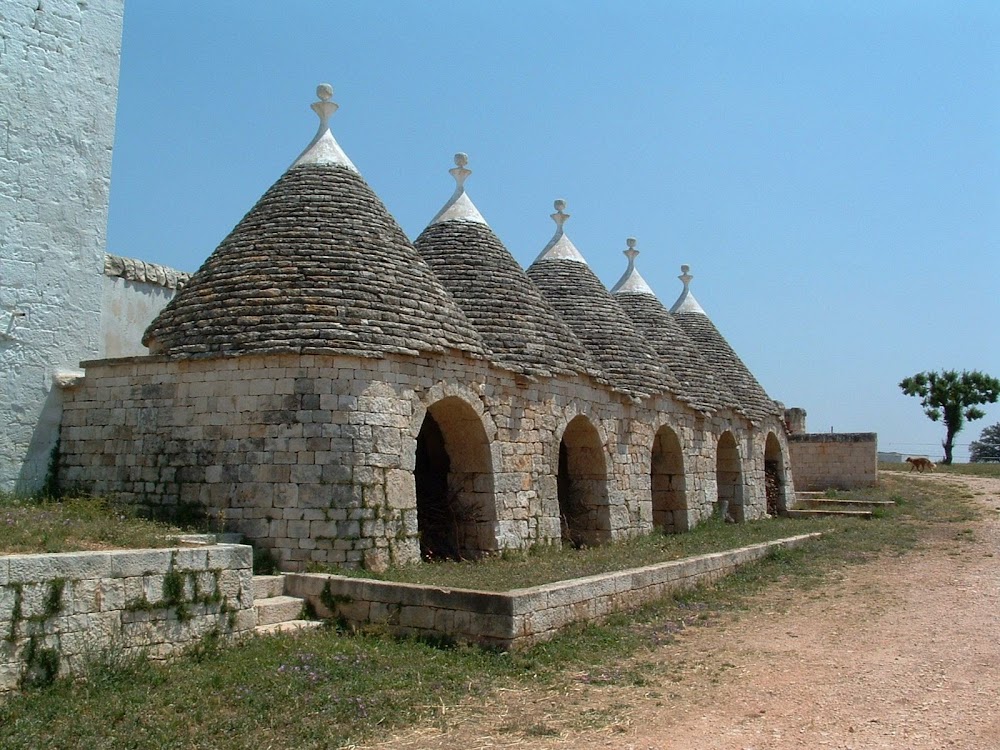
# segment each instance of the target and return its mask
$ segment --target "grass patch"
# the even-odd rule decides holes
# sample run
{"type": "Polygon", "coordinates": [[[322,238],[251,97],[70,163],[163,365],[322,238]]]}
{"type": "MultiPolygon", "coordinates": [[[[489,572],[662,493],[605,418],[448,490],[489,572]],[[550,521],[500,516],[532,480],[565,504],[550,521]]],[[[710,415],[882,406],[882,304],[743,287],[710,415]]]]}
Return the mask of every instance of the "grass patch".
{"type": "Polygon", "coordinates": [[[379,573],[322,566],[310,568],[312,572],[330,572],[344,575],[419,584],[492,591],[505,591],[618,570],[639,567],[701,554],[720,551],[828,528],[830,523],[803,522],[783,518],[743,524],[726,524],[718,519],[712,519],[688,533],[671,535],[659,533],[590,548],[573,549],[568,547],[540,546],[525,550],[509,550],[474,561],[445,561],[398,567],[379,573]]]}
{"type": "Polygon", "coordinates": [[[61,499],[20,497],[9,494],[0,494],[0,554],[46,553],[129,548],[167,547],[176,543],[175,535],[186,532],[178,527],[139,517],[132,507],[101,498],[85,497],[73,497],[61,499]]]}
{"type": "MultiPolygon", "coordinates": [[[[366,741],[415,722],[431,722],[446,729],[451,713],[446,709],[468,699],[478,705],[495,689],[531,689],[546,685],[562,696],[571,684],[639,686],[671,676],[671,667],[635,657],[670,639],[683,628],[709,625],[725,613],[753,605],[757,594],[778,582],[809,595],[822,595],[821,585],[848,565],[907,552],[930,530],[944,529],[960,537],[979,513],[969,499],[955,496],[946,483],[931,483],[896,472],[883,477],[876,496],[898,501],[881,520],[848,519],[825,525],[831,533],[802,549],[778,552],[713,585],[686,592],[631,613],[614,615],[602,624],[574,627],[552,641],[513,654],[368,633],[344,634],[332,629],[305,632],[296,636],[253,639],[238,645],[203,650],[165,665],[136,660],[98,659],[84,680],[57,679],[49,686],[32,689],[0,706],[0,748],[175,748],[206,747],[229,750],[259,747],[332,748],[366,741]]],[[[508,729],[529,737],[546,737],[562,725],[527,717],[508,729]]],[[[747,540],[748,527],[723,527],[692,534],[688,549],[702,549],[697,536],[747,540]]],[[[814,527],[814,521],[794,521],[791,528],[798,533],[814,527]]]]}
{"type": "MultiPolygon", "coordinates": [[[[714,517],[688,533],[680,534],[655,533],[645,536],[591,548],[573,549],[554,546],[535,547],[525,551],[510,550],[475,561],[445,561],[394,568],[384,572],[345,570],[329,566],[314,566],[312,571],[408,583],[490,591],[506,591],[608,572],[645,566],[702,554],[713,553],[815,531],[839,534],[870,522],[852,518],[819,517],[812,519],[777,518],[741,524],[727,524],[714,517]]],[[[897,478],[894,474],[875,488],[835,492],[836,498],[848,500],[893,500],[901,495],[897,478]]],[[[879,512],[882,517],[895,513],[893,509],[879,512]]]]}

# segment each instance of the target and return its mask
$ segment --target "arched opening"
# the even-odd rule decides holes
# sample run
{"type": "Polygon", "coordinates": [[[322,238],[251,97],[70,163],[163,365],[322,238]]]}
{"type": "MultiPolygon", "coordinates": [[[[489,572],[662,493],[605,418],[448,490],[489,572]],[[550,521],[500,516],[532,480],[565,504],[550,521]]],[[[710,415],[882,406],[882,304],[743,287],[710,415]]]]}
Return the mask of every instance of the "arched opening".
{"type": "Polygon", "coordinates": [[[716,474],[718,498],[716,511],[726,522],[740,522],[744,521],[742,466],[736,441],[732,433],[727,431],[720,437],[717,447],[717,461],[716,474]]]}
{"type": "Polygon", "coordinates": [[[681,445],[676,433],[670,427],[664,426],[655,435],[651,458],[651,479],[652,517],[654,526],[668,533],[677,533],[689,530],[686,494],[686,486],[681,445]]]}
{"type": "Polygon", "coordinates": [[[477,558],[497,548],[495,529],[496,512],[492,466],[488,439],[480,418],[470,406],[457,397],[449,397],[437,402],[428,409],[417,438],[414,475],[417,499],[417,516],[421,555],[424,560],[462,559],[477,558]]]}
{"type": "Polygon", "coordinates": [[[783,455],[779,441],[773,432],[768,434],[765,445],[764,460],[767,513],[772,516],[776,516],[784,510],[784,487],[785,483],[783,455]]]}
{"type": "Polygon", "coordinates": [[[559,446],[559,467],[557,479],[557,491],[563,541],[577,547],[595,545],[611,539],[610,515],[605,457],[599,435],[593,425],[584,416],[577,416],[567,426],[559,446]]]}

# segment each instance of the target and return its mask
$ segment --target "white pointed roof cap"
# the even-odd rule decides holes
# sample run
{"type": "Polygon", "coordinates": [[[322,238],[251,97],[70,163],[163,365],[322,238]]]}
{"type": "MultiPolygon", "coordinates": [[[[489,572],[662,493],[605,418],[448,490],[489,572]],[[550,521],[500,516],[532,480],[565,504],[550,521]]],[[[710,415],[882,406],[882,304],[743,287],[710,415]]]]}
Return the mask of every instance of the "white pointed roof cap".
{"type": "Polygon", "coordinates": [[[557,225],[556,233],[533,262],[549,259],[563,259],[587,264],[585,259],[565,233],[564,224],[571,216],[564,211],[567,203],[562,199],[556,199],[553,205],[557,212],[550,215],[557,225]]]}
{"type": "Polygon", "coordinates": [[[684,287],[678,299],[670,309],[670,313],[697,313],[708,316],[693,295],[690,290],[690,283],[693,277],[689,272],[691,268],[687,265],[681,265],[682,274],[678,277],[682,282],[684,287]]]}
{"type": "Polygon", "coordinates": [[[291,166],[308,165],[336,165],[343,166],[355,172],[359,171],[338,144],[329,128],[329,120],[339,107],[336,103],[332,101],[333,89],[330,84],[323,83],[318,86],[316,90],[319,101],[313,103],[311,107],[321,119],[316,136],[291,166]]]}
{"type": "Polygon", "coordinates": [[[628,267],[622,276],[612,289],[611,293],[630,293],[655,295],[652,290],[635,267],[635,260],[639,253],[635,248],[637,242],[636,238],[631,237],[626,239],[627,249],[622,252],[628,258],[628,267]]]}
{"type": "Polygon", "coordinates": [[[466,168],[468,157],[465,153],[455,153],[454,159],[455,167],[449,170],[450,174],[455,178],[457,185],[454,193],[450,199],[432,220],[430,225],[448,221],[463,221],[487,224],[484,218],[468,196],[464,187],[464,182],[472,172],[466,168]]]}

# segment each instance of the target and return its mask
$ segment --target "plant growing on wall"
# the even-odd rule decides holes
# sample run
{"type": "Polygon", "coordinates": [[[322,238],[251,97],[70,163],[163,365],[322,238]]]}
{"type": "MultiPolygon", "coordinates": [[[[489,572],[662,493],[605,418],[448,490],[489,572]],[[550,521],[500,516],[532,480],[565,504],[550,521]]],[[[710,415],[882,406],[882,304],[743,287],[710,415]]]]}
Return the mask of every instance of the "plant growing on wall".
{"type": "Polygon", "coordinates": [[[944,451],[943,464],[951,464],[954,438],[963,427],[965,419],[971,421],[984,417],[986,413],[977,407],[982,404],[996,402],[1000,396],[1000,380],[977,371],[959,373],[953,370],[938,372],[922,372],[903,379],[899,385],[905,395],[919,397],[926,415],[933,421],[943,420],[947,434],[942,444],[944,451]]]}

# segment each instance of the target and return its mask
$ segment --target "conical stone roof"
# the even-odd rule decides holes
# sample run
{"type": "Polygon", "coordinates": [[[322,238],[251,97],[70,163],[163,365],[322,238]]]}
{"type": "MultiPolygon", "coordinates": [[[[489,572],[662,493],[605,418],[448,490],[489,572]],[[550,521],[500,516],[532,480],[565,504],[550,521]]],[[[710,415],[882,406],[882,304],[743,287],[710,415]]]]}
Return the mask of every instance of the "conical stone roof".
{"type": "Polygon", "coordinates": [[[497,365],[515,372],[538,376],[569,373],[589,373],[599,377],[582,344],[562,320],[488,225],[465,191],[464,183],[471,171],[466,168],[467,156],[458,153],[455,157],[456,168],[449,170],[458,183],[455,193],[415,242],[415,247],[456,301],[492,353],[492,359],[497,365]]]}
{"type": "Polygon", "coordinates": [[[555,203],[556,213],[551,215],[557,226],[556,233],[527,271],[529,277],[581,341],[593,360],[617,389],[637,397],[646,397],[660,393],[680,394],[680,384],[663,364],[656,353],[636,330],[630,319],[593,272],[564,231],[563,225],[570,216],[564,212],[565,202],[558,199],[555,203]]]}
{"type": "Polygon", "coordinates": [[[680,278],[684,285],[682,292],[670,311],[680,327],[695,343],[718,377],[722,379],[739,401],[741,409],[756,423],[770,416],[781,416],[781,411],[769,396],[711,321],[690,290],[691,277],[688,265],[682,265],[680,278]]]}
{"type": "Polygon", "coordinates": [[[239,223],[148,328],[142,340],[152,352],[181,356],[212,356],[270,352],[317,352],[377,357],[387,353],[440,352],[453,349],[481,357],[485,352],[482,340],[333,138],[327,122],[338,106],[331,101],[332,89],[325,84],[316,89],[321,100],[312,106],[322,120],[314,141],[239,223]]]}
{"type": "Polygon", "coordinates": [[[713,413],[725,407],[740,411],[739,401],[702,355],[699,349],[657,297],[636,268],[635,260],[639,253],[635,248],[636,240],[629,237],[624,253],[628,259],[628,267],[619,281],[612,289],[612,293],[640,332],[664,361],[680,383],[681,393],[693,407],[707,413],[713,413]]]}

